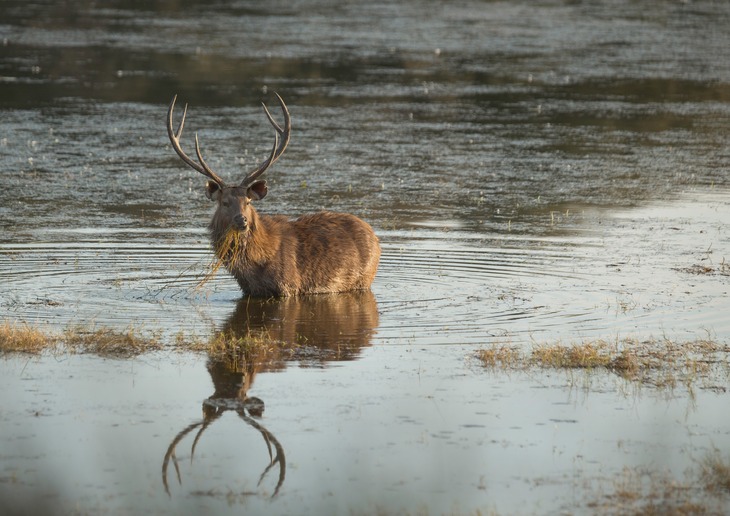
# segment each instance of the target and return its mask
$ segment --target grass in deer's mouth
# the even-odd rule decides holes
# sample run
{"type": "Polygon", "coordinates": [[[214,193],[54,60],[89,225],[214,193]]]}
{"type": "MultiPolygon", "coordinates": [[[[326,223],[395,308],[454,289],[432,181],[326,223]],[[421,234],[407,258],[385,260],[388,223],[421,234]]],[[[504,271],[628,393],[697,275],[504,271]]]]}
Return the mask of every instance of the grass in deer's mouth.
{"type": "Polygon", "coordinates": [[[227,261],[230,261],[232,257],[239,256],[245,248],[245,237],[243,233],[233,227],[229,227],[221,239],[214,243],[214,255],[208,268],[209,270],[201,281],[196,285],[196,291],[201,288],[215,276],[221,267],[225,265],[227,261]]]}

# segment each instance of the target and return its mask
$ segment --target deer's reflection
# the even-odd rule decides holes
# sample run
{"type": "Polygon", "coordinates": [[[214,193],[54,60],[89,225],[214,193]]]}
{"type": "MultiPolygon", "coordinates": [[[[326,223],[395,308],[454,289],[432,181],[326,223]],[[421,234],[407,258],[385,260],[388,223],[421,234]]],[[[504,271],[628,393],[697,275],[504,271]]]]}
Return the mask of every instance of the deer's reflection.
{"type": "Polygon", "coordinates": [[[195,432],[191,445],[190,460],[192,465],[196,449],[205,431],[226,412],[235,412],[241,420],[260,434],[267,448],[269,462],[260,474],[257,486],[260,486],[271,470],[277,466],[279,472],[276,485],[271,496],[276,496],[284,482],[286,474],[286,460],[284,450],[280,442],[261,422],[264,410],[264,401],[248,394],[258,372],[284,369],[287,360],[309,361],[348,360],[356,357],[362,347],[369,345],[378,323],[377,305],[371,291],[266,300],[244,298],[240,300],[231,316],[212,340],[207,366],[214,388],[213,394],[202,403],[203,418],[184,428],[174,437],[165,454],[162,465],[162,479],[165,490],[169,495],[168,470],[172,461],[179,484],[183,482],[175,449],[185,438],[195,432]],[[265,339],[266,345],[250,345],[258,340],[265,339]]]}
{"type": "Polygon", "coordinates": [[[193,463],[196,447],[207,429],[225,413],[229,411],[235,412],[241,420],[260,433],[267,447],[269,463],[260,475],[257,486],[261,484],[271,469],[278,465],[279,475],[272,496],[276,496],[284,481],[286,472],[286,462],[284,450],[277,438],[259,421],[264,411],[264,402],[256,397],[249,397],[247,392],[256,370],[256,357],[249,347],[238,350],[231,350],[227,353],[212,355],[208,358],[207,367],[214,385],[214,393],[202,403],[203,419],[189,425],[177,434],[169,446],[163,460],[162,469],[162,478],[165,491],[170,494],[167,473],[170,461],[174,466],[178,482],[182,483],[181,475],[176,453],[177,445],[187,436],[197,430],[191,446],[190,462],[193,463]]]}
{"type": "MultiPolygon", "coordinates": [[[[379,320],[376,301],[372,292],[368,290],[337,294],[328,294],[264,300],[252,298],[244,298],[240,299],[234,312],[225,324],[225,330],[240,336],[265,331],[270,339],[285,344],[290,349],[305,348],[312,351],[310,358],[326,361],[331,360],[349,360],[355,358],[363,347],[369,346],[379,320]]],[[[283,366],[283,361],[278,364],[269,362],[267,370],[283,366]]],[[[297,359],[302,359],[304,354],[295,354],[297,359]]]]}

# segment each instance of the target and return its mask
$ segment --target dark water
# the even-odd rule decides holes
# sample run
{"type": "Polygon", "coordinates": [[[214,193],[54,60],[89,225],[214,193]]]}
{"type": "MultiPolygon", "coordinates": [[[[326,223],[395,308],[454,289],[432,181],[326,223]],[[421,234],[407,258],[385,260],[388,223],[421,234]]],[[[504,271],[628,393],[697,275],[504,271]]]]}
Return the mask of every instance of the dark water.
{"type": "MultiPolygon", "coordinates": [[[[610,478],[625,467],[682,473],[704,449],[730,446],[719,406],[729,401],[719,388],[695,393],[688,416],[686,395],[657,404],[653,396],[629,399],[611,381],[579,403],[562,379],[492,377],[466,363],[475,349],[498,341],[516,344],[631,338],[730,339],[728,280],[730,201],[730,3],[709,1],[575,2],[203,2],[170,0],[158,2],[3,2],[0,11],[0,163],[5,187],[0,190],[0,316],[59,329],[75,324],[139,328],[169,337],[266,328],[283,342],[309,342],[323,350],[315,356],[283,356],[246,374],[251,394],[266,401],[266,416],[256,419],[242,406],[228,406],[201,439],[200,469],[190,468],[180,487],[169,462],[170,497],[163,488],[159,467],[174,435],[201,420],[201,405],[227,382],[199,356],[163,356],[118,363],[89,357],[4,360],[3,440],[0,491],[4,505],[20,507],[40,488],[44,505],[105,512],[198,510],[272,512],[513,512],[527,498],[531,512],[582,511],[602,490],[588,491],[576,478],[610,478]],[[211,259],[205,229],[211,210],[200,174],[184,167],[170,147],[164,126],[167,107],[174,93],[190,105],[183,144],[191,153],[196,131],[208,162],[223,178],[239,178],[265,158],[273,139],[259,102],[274,104],[273,90],[283,95],[293,116],[292,143],[268,176],[270,192],[259,211],[294,215],[323,208],[354,213],[370,222],[382,240],[383,257],[372,295],[248,303],[225,272],[200,287],[211,259]],[[243,433],[261,455],[244,475],[225,457],[243,433]],[[273,501],[280,472],[275,466],[257,483],[267,464],[266,431],[286,450],[286,478],[273,501]]],[[[181,441],[178,455],[189,454],[195,428],[181,441]]]]}

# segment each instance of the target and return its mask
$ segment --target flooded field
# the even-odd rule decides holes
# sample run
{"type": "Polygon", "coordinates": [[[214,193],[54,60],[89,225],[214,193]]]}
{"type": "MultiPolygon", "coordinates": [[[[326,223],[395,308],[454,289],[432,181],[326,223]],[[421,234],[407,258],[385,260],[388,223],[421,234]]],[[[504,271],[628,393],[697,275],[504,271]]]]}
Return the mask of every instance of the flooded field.
{"type": "Polygon", "coordinates": [[[5,186],[0,192],[0,322],[35,327],[52,336],[69,330],[131,332],[161,343],[154,350],[128,356],[49,350],[39,354],[3,353],[0,363],[0,513],[200,514],[460,514],[727,513],[730,509],[730,145],[730,5],[720,2],[400,2],[163,2],[152,5],[120,0],[113,2],[5,2],[0,17],[0,161],[5,186]],[[212,255],[206,229],[213,207],[204,194],[204,177],[185,167],[169,145],[164,121],[172,95],[189,104],[184,145],[192,150],[195,131],[211,167],[226,179],[241,178],[267,156],[274,136],[259,104],[275,105],[274,90],[287,101],[293,120],[292,143],[267,176],[269,195],[257,205],[261,213],[299,214],[324,209],[353,213],[369,222],[380,238],[383,254],[372,292],[272,300],[247,299],[225,271],[209,278],[212,255]],[[666,361],[648,379],[610,367],[548,366],[530,360],[482,362],[479,351],[503,350],[526,358],[540,349],[572,348],[589,343],[666,361]],[[266,335],[266,353],[233,363],[193,345],[222,333],[244,339],[266,335]]]}

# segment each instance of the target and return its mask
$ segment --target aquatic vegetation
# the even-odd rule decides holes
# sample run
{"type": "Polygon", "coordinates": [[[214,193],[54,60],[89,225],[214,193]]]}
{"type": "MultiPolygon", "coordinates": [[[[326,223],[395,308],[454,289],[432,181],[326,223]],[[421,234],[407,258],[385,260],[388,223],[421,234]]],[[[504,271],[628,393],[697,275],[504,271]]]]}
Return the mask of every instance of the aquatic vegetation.
{"type": "Polygon", "coordinates": [[[121,358],[135,356],[144,353],[162,349],[163,343],[159,336],[145,334],[140,330],[130,326],[122,331],[106,327],[98,328],[78,325],[67,328],[63,333],[61,340],[66,349],[73,352],[91,353],[101,356],[112,356],[121,358]]]}
{"type": "Polygon", "coordinates": [[[588,508],[601,514],[675,515],[722,514],[726,501],[723,495],[709,490],[706,484],[698,481],[696,470],[688,470],[683,477],[678,478],[668,472],[653,471],[642,468],[625,468],[613,478],[594,479],[595,498],[587,503],[588,508]]]}
{"type": "Polygon", "coordinates": [[[278,357],[283,349],[293,350],[294,346],[283,344],[270,337],[267,331],[249,332],[241,334],[231,331],[218,332],[207,338],[181,332],[170,338],[163,338],[160,331],[147,331],[142,328],[130,326],[122,330],[109,327],[79,324],[71,325],[61,331],[48,330],[22,322],[5,321],[0,324],[0,353],[20,353],[39,354],[46,351],[57,353],[84,353],[121,358],[125,358],[165,349],[201,353],[205,353],[213,359],[229,361],[234,369],[242,362],[258,362],[270,360],[278,357]]]}
{"type": "Polygon", "coordinates": [[[0,325],[0,352],[7,353],[23,353],[38,354],[48,351],[58,353],[66,352],[71,353],[89,353],[101,356],[113,356],[122,358],[134,356],[144,353],[162,349],[163,342],[159,335],[149,335],[136,328],[130,326],[124,330],[80,324],[69,326],[61,332],[46,329],[23,322],[3,321],[0,325]]]}
{"type": "Polygon", "coordinates": [[[495,368],[499,367],[504,368],[513,368],[520,364],[523,359],[523,356],[517,348],[504,345],[496,345],[489,348],[479,350],[477,354],[479,359],[485,367],[491,368],[495,368]]]}
{"type": "Polygon", "coordinates": [[[229,369],[235,371],[244,370],[247,366],[276,361],[279,357],[279,348],[276,341],[272,340],[265,331],[257,332],[250,332],[240,335],[232,331],[224,331],[217,333],[210,338],[205,349],[211,359],[225,363],[229,369]]]}
{"type": "Polygon", "coordinates": [[[730,494],[730,456],[726,457],[721,456],[719,449],[715,449],[711,452],[708,452],[700,462],[700,479],[707,490],[712,492],[730,494]]]}
{"type": "Polygon", "coordinates": [[[575,370],[589,370],[600,369],[612,372],[628,380],[655,386],[672,388],[680,384],[690,386],[700,379],[706,379],[708,388],[725,389],[712,383],[717,374],[727,376],[730,372],[730,346],[711,339],[698,339],[691,341],[679,342],[664,338],[644,340],[628,339],[612,342],[599,340],[567,345],[560,342],[536,344],[530,351],[524,351],[517,347],[498,344],[478,350],[477,357],[483,366],[491,369],[524,370],[533,368],[575,370]]]}
{"type": "Polygon", "coordinates": [[[3,321],[0,325],[0,352],[31,353],[35,354],[49,348],[57,345],[58,340],[58,336],[47,332],[23,322],[3,321]]]}

